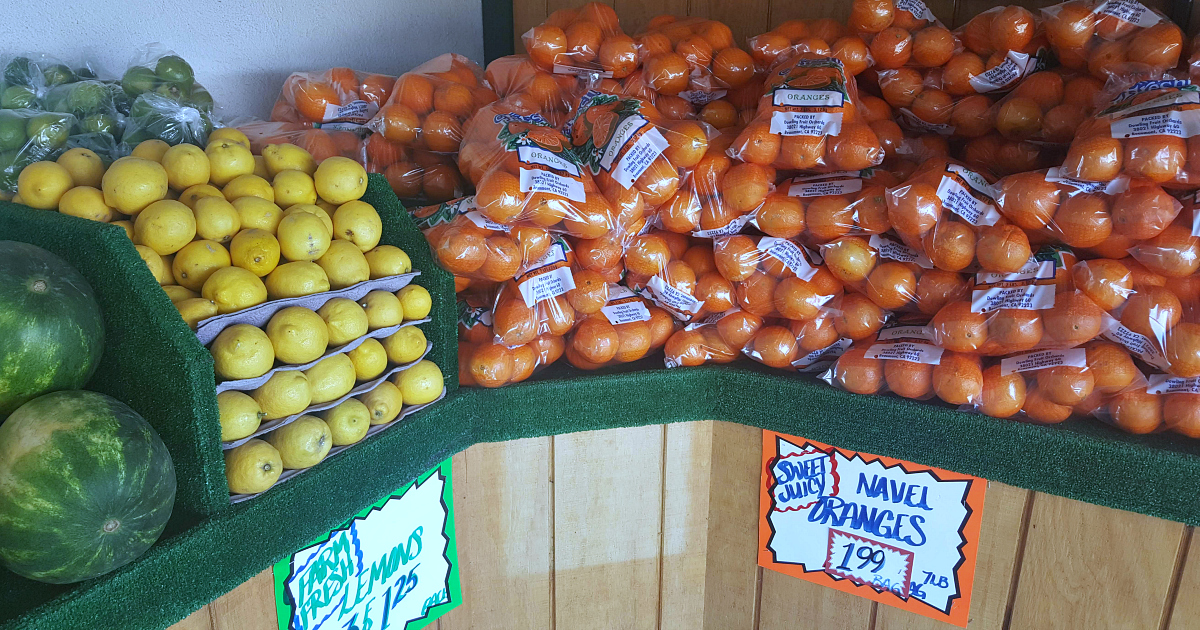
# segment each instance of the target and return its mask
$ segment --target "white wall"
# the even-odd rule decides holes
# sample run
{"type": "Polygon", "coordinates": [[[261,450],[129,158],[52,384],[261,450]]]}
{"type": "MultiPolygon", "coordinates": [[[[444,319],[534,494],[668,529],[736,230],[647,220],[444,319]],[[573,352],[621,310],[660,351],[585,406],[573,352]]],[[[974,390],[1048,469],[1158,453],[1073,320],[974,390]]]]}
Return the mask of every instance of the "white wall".
{"type": "Polygon", "coordinates": [[[96,60],[111,78],[119,78],[140,45],[159,41],[191,63],[198,81],[210,90],[225,119],[243,116],[267,117],[286,76],[294,71],[326,69],[335,66],[348,66],[357,70],[397,75],[445,51],[461,53],[482,64],[483,50],[480,0],[242,0],[9,0],[0,24],[0,58],[23,52],[40,52],[61,58],[72,65],[85,58],[96,60]]]}

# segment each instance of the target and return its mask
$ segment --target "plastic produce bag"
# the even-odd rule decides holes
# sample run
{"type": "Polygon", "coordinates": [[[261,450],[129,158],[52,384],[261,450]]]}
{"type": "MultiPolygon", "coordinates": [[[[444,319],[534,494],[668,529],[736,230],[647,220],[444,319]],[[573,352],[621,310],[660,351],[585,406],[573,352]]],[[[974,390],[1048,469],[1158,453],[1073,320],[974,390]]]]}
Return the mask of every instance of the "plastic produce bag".
{"type": "Polygon", "coordinates": [[[1071,0],[1066,2],[1041,9],[1046,35],[1058,61],[1065,67],[1086,72],[1099,79],[1106,80],[1109,74],[1120,71],[1121,65],[1127,63],[1144,64],[1161,73],[1176,66],[1183,51],[1183,32],[1163,14],[1134,0],[1071,0]]]}
{"type": "Polygon", "coordinates": [[[714,238],[713,253],[716,271],[726,280],[732,283],[738,306],[744,310],[761,317],[781,317],[792,320],[803,321],[817,318],[825,305],[842,293],[842,285],[829,270],[819,265],[820,257],[793,241],[771,237],[736,236],[714,238]]]}
{"type": "Polygon", "coordinates": [[[487,67],[485,79],[499,97],[522,111],[536,111],[557,127],[563,124],[574,110],[580,96],[586,89],[588,81],[573,75],[557,74],[542,70],[525,55],[516,55],[494,59],[487,67]]]}
{"type": "Polygon", "coordinates": [[[545,22],[527,31],[522,37],[523,45],[532,62],[541,70],[558,74],[589,75],[608,78],[623,78],[638,67],[638,56],[634,40],[622,31],[616,13],[611,6],[597,2],[590,2],[576,9],[561,9],[551,14],[545,22]]]}
{"type": "Polygon", "coordinates": [[[708,363],[729,363],[735,360],[741,351],[763,325],[762,318],[739,309],[732,309],[726,312],[713,314],[695,323],[687,325],[670,336],[664,348],[664,362],[667,368],[699,366],[708,363]]]}
{"type": "Polygon", "coordinates": [[[294,72],[283,83],[280,94],[271,110],[271,121],[307,123],[318,125],[362,125],[368,122],[389,98],[396,79],[390,76],[356,71],[349,68],[340,67],[318,72],[294,72]]]}
{"type": "Polygon", "coordinates": [[[511,348],[495,342],[490,308],[479,304],[478,296],[473,296],[458,301],[459,313],[459,382],[461,386],[479,386],[493,388],[524,381],[538,371],[557,361],[564,353],[563,337],[547,335],[511,348]]]}
{"type": "Polygon", "coordinates": [[[679,97],[689,102],[703,104],[725,95],[725,91],[743,86],[754,78],[755,70],[753,60],[749,53],[736,46],[730,27],[720,22],[699,18],[680,18],[670,15],[660,15],[651,19],[646,32],[636,36],[645,82],[659,94],[679,97]]]}
{"type": "Polygon", "coordinates": [[[477,64],[462,56],[448,53],[426,62],[396,79],[388,97],[367,125],[373,131],[382,134],[385,139],[403,146],[413,146],[435,152],[453,154],[458,152],[463,136],[463,123],[481,108],[495,100],[496,96],[483,82],[483,73],[477,64]]]}
{"type": "Polygon", "coordinates": [[[592,291],[583,294],[584,288],[577,283],[577,287],[569,298],[581,320],[568,338],[565,353],[567,360],[575,367],[591,370],[609,365],[637,361],[665,345],[675,330],[675,320],[664,310],[623,285],[608,285],[606,292],[592,291]],[[589,313],[592,308],[599,309],[589,313]]]}
{"type": "Polygon", "coordinates": [[[476,208],[474,197],[466,197],[437,205],[418,208],[412,212],[418,228],[422,230],[441,266],[458,277],[485,282],[497,283],[516,278],[521,268],[530,265],[544,256],[552,244],[552,237],[546,230],[535,226],[514,227],[496,224],[486,219],[476,208]]]}
{"type": "Polygon", "coordinates": [[[67,149],[71,134],[77,123],[74,116],[66,113],[46,112],[28,109],[0,109],[0,190],[16,192],[18,175],[23,168],[35,162],[45,160],[53,161],[67,149]]]}
{"type": "MultiPolygon", "coordinates": [[[[751,37],[748,41],[748,48],[758,70],[764,72],[777,64],[803,52],[809,52],[829,55],[842,61],[848,75],[857,76],[874,64],[868,44],[863,36],[849,31],[839,23],[822,20],[787,20],[770,31],[751,37]]],[[[852,7],[852,20],[857,8],[864,3],[856,2],[852,7]]],[[[864,31],[861,26],[850,30],[864,31]]]]}
{"type": "Polygon", "coordinates": [[[139,50],[121,79],[121,85],[130,101],[122,142],[132,147],[148,139],[160,139],[170,144],[190,143],[205,147],[208,135],[214,128],[214,105],[212,97],[204,87],[195,81],[194,71],[187,61],[158,44],[152,44],[139,50]]]}

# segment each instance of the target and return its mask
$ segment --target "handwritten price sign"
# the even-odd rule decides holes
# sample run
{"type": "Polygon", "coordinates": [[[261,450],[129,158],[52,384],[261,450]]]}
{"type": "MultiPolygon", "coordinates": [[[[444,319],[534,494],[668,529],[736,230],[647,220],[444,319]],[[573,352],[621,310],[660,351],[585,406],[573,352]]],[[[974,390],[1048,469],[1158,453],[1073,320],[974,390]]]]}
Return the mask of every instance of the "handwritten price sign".
{"type": "Polygon", "coordinates": [[[977,542],[986,482],[981,479],[893,459],[839,449],[806,439],[765,431],[760,512],[760,566],[964,627],[967,622],[977,542]]]}
{"type": "Polygon", "coordinates": [[[279,626],[281,630],[419,630],[457,605],[461,598],[456,560],[449,459],[410,484],[376,503],[318,541],[274,565],[279,626]]]}

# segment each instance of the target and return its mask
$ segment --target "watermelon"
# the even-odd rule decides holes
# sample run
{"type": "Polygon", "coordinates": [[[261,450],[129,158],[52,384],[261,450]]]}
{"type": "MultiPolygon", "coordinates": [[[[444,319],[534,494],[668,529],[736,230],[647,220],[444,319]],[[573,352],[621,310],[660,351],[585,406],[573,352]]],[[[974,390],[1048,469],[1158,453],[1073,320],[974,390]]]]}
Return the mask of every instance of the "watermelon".
{"type": "Polygon", "coordinates": [[[0,427],[0,562],[15,573],[33,580],[51,583],[71,583],[103,575],[138,558],[159,538],[171,514],[177,486],[171,456],[153,428],[130,407],[106,395],[85,391],[63,391],[43,395],[18,408],[0,427]]]}
{"type": "Polygon", "coordinates": [[[39,247],[16,241],[0,241],[0,420],[31,399],[48,392],[82,388],[96,369],[103,351],[104,329],[102,314],[91,287],[81,274],[62,259],[39,247]]]}

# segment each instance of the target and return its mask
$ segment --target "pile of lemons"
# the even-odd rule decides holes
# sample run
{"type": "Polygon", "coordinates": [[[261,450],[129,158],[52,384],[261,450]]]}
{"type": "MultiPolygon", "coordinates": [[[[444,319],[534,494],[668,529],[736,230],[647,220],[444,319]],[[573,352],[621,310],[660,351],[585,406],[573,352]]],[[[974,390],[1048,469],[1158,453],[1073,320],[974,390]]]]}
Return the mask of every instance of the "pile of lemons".
{"type": "Polygon", "coordinates": [[[412,269],[408,257],[399,248],[378,245],[383,225],[374,207],[360,200],[368,185],[365,169],[351,158],[331,157],[318,165],[310,153],[293,144],[269,145],[256,157],[246,136],[232,127],[215,130],[206,149],[189,144],[170,146],[158,139],[139,143],[130,156],[119,159],[106,168],[97,154],[85,148],[70,149],[55,162],[32,163],[19,173],[16,203],[123,226],[152,273],[190,326],[217,314],[233,312],[268,301],[342,288],[369,279],[406,273],[412,269]]]}

